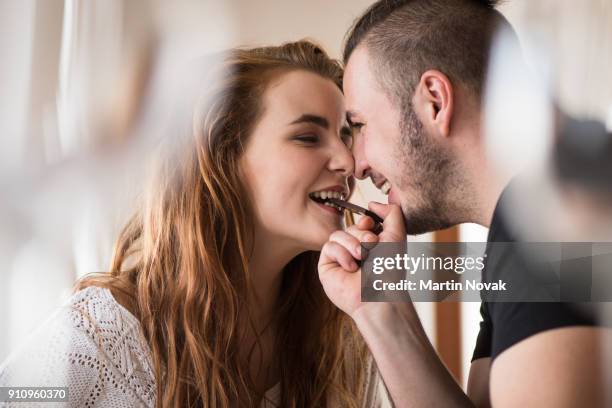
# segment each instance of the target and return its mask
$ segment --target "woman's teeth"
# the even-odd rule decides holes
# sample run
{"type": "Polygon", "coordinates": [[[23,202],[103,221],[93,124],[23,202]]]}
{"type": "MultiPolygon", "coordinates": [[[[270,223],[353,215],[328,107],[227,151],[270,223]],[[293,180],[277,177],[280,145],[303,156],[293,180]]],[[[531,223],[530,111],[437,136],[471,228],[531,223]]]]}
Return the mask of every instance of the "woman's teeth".
{"type": "Polygon", "coordinates": [[[336,199],[345,200],[345,194],[337,191],[319,191],[310,194],[311,198],[316,202],[335,209],[342,212],[344,209],[332,203],[327,201],[327,199],[336,199]]]}
{"type": "Polygon", "coordinates": [[[384,183],[380,188],[383,194],[388,195],[389,192],[391,188],[391,185],[388,180],[384,182],[384,183]]]}
{"type": "Polygon", "coordinates": [[[328,202],[324,202],[323,204],[327,206],[331,207],[339,211],[343,211],[343,208],[340,207],[332,203],[328,202]]]}
{"type": "Polygon", "coordinates": [[[312,193],[313,197],[324,199],[330,198],[334,198],[338,199],[345,200],[344,194],[334,191],[319,191],[317,192],[312,193]]]}

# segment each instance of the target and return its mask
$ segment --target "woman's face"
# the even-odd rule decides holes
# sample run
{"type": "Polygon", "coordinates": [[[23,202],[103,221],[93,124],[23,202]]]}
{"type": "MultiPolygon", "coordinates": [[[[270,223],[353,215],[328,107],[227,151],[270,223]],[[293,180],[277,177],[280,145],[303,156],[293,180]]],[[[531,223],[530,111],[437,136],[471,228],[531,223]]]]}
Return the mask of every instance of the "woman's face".
{"type": "Polygon", "coordinates": [[[246,185],[251,195],[253,208],[256,218],[256,231],[263,234],[255,239],[280,239],[302,250],[320,250],[332,231],[341,228],[342,214],[337,210],[316,202],[311,198],[313,193],[332,192],[345,198],[349,196],[349,180],[354,170],[354,161],[350,150],[351,136],[346,122],[343,95],[336,85],[330,80],[305,70],[295,70],[283,74],[271,81],[263,95],[263,113],[249,138],[241,163],[246,185]]]}

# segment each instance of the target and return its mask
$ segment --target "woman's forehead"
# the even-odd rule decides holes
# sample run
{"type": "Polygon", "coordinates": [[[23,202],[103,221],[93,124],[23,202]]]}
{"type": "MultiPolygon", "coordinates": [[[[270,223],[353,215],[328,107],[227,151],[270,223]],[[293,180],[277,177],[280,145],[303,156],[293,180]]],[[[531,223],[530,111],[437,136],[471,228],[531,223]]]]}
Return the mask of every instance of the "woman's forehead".
{"type": "Polygon", "coordinates": [[[287,124],[297,117],[305,113],[316,115],[326,118],[334,127],[338,127],[344,122],[345,114],[343,95],[334,82],[317,74],[302,70],[295,70],[284,74],[278,78],[272,80],[264,93],[263,99],[265,116],[274,117],[276,121],[286,119],[282,124],[287,124]]]}

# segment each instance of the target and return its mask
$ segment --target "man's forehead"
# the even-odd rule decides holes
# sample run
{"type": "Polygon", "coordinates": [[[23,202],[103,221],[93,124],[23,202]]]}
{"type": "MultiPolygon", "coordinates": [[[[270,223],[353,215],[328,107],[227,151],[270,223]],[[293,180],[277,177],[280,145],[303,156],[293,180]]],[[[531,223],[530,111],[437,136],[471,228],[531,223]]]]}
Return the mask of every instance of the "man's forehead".
{"type": "Polygon", "coordinates": [[[347,63],[344,75],[344,92],[346,100],[347,118],[362,115],[363,105],[366,104],[371,97],[371,93],[375,91],[376,85],[373,80],[369,66],[369,57],[366,48],[359,45],[351,55],[347,63]]]}
{"type": "Polygon", "coordinates": [[[361,71],[365,72],[369,72],[370,56],[368,49],[365,45],[360,45],[353,51],[346,64],[345,74],[348,70],[349,75],[354,75],[355,72],[361,71]]]}

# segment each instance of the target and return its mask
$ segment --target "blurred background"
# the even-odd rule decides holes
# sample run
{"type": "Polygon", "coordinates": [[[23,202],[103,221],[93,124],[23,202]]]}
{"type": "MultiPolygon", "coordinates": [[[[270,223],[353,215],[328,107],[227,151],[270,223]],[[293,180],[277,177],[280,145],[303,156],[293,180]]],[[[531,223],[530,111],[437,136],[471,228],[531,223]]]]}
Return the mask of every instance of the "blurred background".
{"type": "MultiPolygon", "coordinates": [[[[107,270],[115,237],[129,213],[143,176],[142,162],[165,129],[173,128],[168,112],[177,89],[182,89],[180,66],[200,55],[230,47],[278,44],[308,37],[322,44],[332,56],[339,58],[345,34],[351,24],[373,1],[369,0],[299,1],[267,0],[199,1],[123,0],[0,0],[0,283],[0,360],[70,295],[74,279],[88,272],[107,270]]],[[[503,34],[494,50],[487,96],[489,119],[486,130],[492,159],[503,173],[534,167],[538,205],[516,210],[517,229],[529,237],[536,219],[539,231],[551,239],[606,237],[612,229],[612,216],[606,188],[612,183],[612,175],[604,170],[610,141],[602,136],[577,141],[582,156],[569,162],[562,174],[572,174],[585,163],[596,165],[591,173],[576,175],[570,191],[560,187],[558,166],[555,158],[557,110],[576,118],[590,118],[612,129],[612,5],[606,0],[571,1],[567,0],[508,0],[499,9],[516,28],[531,70],[527,75],[514,65],[523,57],[504,51],[503,34]],[[522,85],[509,87],[509,76],[522,85]],[[598,183],[583,182],[596,178],[598,183]]],[[[451,303],[419,303],[417,307],[429,337],[458,381],[464,385],[480,319],[478,302],[451,303]]],[[[409,238],[420,241],[486,241],[487,229],[474,225],[464,225],[450,230],[409,238]]],[[[387,201],[369,182],[360,182],[353,200],[361,205],[371,200],[387,201]]],[[[533,194],[518,201],[534,204],[533,194]]]]}

